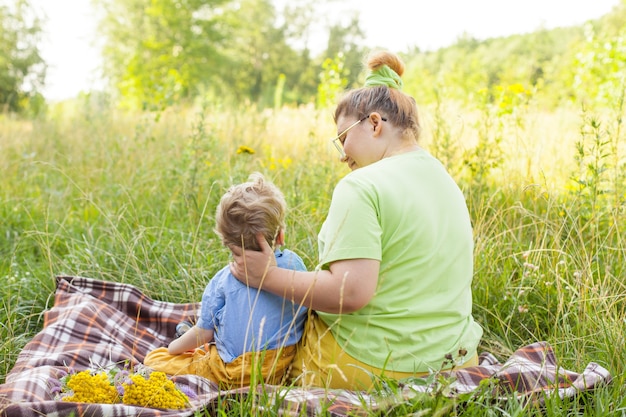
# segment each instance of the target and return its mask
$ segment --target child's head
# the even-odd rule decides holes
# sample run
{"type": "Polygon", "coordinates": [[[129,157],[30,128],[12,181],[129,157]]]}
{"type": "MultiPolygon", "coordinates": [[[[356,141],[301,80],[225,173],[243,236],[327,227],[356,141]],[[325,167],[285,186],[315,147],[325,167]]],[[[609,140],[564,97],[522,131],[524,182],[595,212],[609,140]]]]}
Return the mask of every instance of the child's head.
{"type": "Polygon", "coordinates": [[[274,242],[284,227],[286,204],[283,194],[274,184],[265,180],[261,173],[253,173],[249,178],[248,182],[232,186],[222,197],[216,211],[216,231],[226,246],[234,245],[253,250],[261,250],[255,237],[260,231],[271,246],[274,242]]]}

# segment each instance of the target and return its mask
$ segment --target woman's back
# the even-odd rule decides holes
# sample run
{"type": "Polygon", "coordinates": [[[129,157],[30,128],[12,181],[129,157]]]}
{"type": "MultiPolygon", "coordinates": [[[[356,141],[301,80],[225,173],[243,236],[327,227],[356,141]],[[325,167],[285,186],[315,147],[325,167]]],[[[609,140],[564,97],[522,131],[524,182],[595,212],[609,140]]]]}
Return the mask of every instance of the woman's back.
{"type": "Polygon", "coordinates": [[[457,356],[459,349],[472,353],[483,331],[471,319],[471,287],[473,260],[473,239],[470,220],[462,193],[440,163],[426,152],[422,150],[390,157],[355,171],[345,177],[336,188],[327,219],[320,233],[320,250],[322,265],[344,258],[365,258],[381,260],[378,286],[374,298],[362,309],[354,313],[342,315],[319,313],[323,321],[330,326],[337,341],[347,353],[370,365],[381,368],[387,362],[388,368],[405,372],[422,371],[439,367],[446,354],[457,356]]]}

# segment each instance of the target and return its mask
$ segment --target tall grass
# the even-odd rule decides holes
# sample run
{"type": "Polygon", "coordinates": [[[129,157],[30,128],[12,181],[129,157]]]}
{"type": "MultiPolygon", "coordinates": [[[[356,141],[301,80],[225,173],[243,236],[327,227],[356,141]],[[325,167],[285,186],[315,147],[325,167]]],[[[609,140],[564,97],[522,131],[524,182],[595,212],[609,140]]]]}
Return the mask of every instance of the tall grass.
{"type": "MultiPolygon", "coordinates": [[[[302,255],[307,267],[314,268],[317,256],[316,235],[325,216],[334,185],[348,170],[338,162],[328,139],[336,132],[329,112],[303,108],[259,112],[253,109],[224,109],[208,103],[193,109],[172,109],[160,114],[122,114],[102,106],[83,106],[38,120],[3,118],[0,124],[0,166],[4,177],[0,185],[0,295],[0,383],[11,368],[21,348],[42,327],[42,312],[51,307],[54,275],[79,275],[134,284],[153,298],[176,302],[197,300],[208,280],[224,263],[229,255],[213,233],[214,211],[221,194],[230,184],[245,180],[252,171],[261,171],[283,190],[290,208],[286,235],[287,247],[302,255]]],[[[515,401],[497,405],[486,393],[463,403],[432,396],[395,400],[386,412],[390,415],[604,415],[625,413],[626,285],[624,275],[626,212],[621,158],[624,136],[619,112],[605,115],[564,109],[549,114],[526,105],[504,113],[485,107],[471,113],[447,103],[421,109],[425,126],[422,144],[443,160],[466,194],[475,232],[474,314],[486,331],[481,348],[504,358],[519,346],[539,340],[549,341],[565,369],[581,370],[592,360],[610,369],[616,382],[592,395],[586,394],[571,400],[550,399],[540,411],[515,401]]],[[[244,415],[254,399],[223,399],[222,415],[244,415]]],[[[276,406],[262,406],[271,415],[276,406]]]]}

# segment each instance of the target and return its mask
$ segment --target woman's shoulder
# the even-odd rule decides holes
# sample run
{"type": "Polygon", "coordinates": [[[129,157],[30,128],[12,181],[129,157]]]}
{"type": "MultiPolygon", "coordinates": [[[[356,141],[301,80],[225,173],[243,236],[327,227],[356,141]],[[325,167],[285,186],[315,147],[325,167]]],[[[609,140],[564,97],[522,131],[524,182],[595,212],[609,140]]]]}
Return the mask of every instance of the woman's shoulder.
{"type": "Polygon", "coordinates": [[[427,181],[433,178],[449,177],[446,169],[440,161],[424,149],[416,151],[389,157],[375,163],[351,172],[338,181],[333,192],[333,198],[352,199],[356,195],[378,195],[382,192],[386,193],[390,190],[400,190],[407,186],[412,187],[416,182],[427,181]]]}
{"type": "Polygon", "coordinates": [[[439,170],[442,166],[440,161],[425,149],[421,148],[418,150],[396,155],[385,158],[375,163],[350,173],[347,177],[353,174],[360,179],[372,180],[376,183],[376,180],[384,180],[389,177],[410,175],[415,172],[420,172],[434,170],[439,170]]]}

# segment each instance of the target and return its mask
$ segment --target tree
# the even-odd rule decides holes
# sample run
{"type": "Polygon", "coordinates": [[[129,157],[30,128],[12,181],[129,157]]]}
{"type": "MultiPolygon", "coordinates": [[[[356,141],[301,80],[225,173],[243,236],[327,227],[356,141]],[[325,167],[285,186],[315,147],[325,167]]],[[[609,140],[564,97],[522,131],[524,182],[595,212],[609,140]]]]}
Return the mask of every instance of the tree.
{"type": "Polygon", "coordinates": [[[358,81],[358,77],[363,74],[365,49],[360,44],[364,39],[364,33],[360,26],[359,15],[353,15],[348,24],[344,26],[340,24],[332,25],[329,29],[329,36],[327,49],[325,55],[326,59],[334,59],[340,54],[342,55],[343,65],[345,73],[347,80],[347,87],[359,86],[363,83],[358,81]]]}
{"type": "Polygon", "coordinates": [[[39,92],[45,80],[46,66],[40,55],[38,46],[41,36],[41,20],[36,14],[27,0],[15,0],[13,7],[0,3],[0,109],[7,111],[17,112],[29,107],[38,107],[42,100],[42,96],[39,92]]]}
{"type": "Polygon", "coordinates": [[[106,38],[103,53],[105,72],[121,96],[121,103],[127,107],[152,110],[161,109],[175,102],[194,97],[199,87],[215,79],[224,60],[221,52],[229,30],[224,24],[223,15],[233,3],[228,0],[93,0],[104,13],[101,23],[101,31],[106,38]]]}
{"type": "Polygon", "coordinates": [[[284,64],[289,62],[289,58],[293,58],[293,51],[285,43],[284,28],[276,26],[276,12],[270,0],[241,0],[239,8],[230,11],[223,16],[230,30],[227,44],[223,52],[227,58],[226,65],[222,66],[220,73],[225,83],[229,87],[231,96],[239,102],[243,100],[266,107],[273,107],[275,88],[282,73],[285,79],[285,88],[288,88],[292,80],[289,66],[284,64]]]}
{"type": "Polygon", "coordinates": [[[101,32],[105,37],[104,58],[105,72],[120,96],[120,102],[130,108],[156,110],[205,94],[220,97],[221,102],[229,100],[254,104],[263,107],[274,107],[276,99],[282,103],[299,103],[312,100],[315,96],[318,69],[306,47],[307,28],[315,18],[310,3],[294,1],[289,6],[281,25],[272,0],[93,0],[102,11],[101,32]],[[300,50],[295,47],[304,39],[305,48],[300,50]],[[282,96],[275,97],[279,89],[282,96]],[[296,13],[297,19],[290,19],[296,13]]]}

